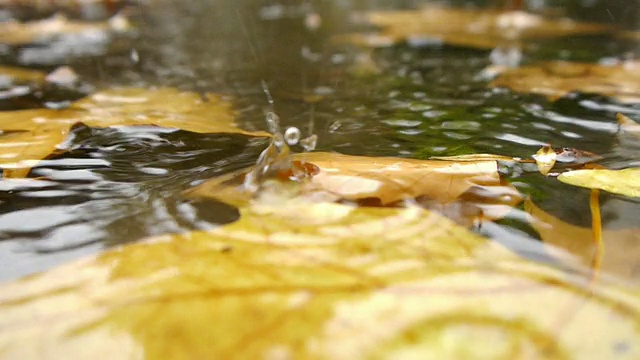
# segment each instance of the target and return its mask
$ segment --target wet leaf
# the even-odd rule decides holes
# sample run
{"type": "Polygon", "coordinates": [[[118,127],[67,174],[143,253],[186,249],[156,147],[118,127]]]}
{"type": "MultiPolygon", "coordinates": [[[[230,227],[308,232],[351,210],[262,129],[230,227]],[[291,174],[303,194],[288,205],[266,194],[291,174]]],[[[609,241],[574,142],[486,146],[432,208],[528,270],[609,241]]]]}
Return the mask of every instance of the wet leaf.
{"type": "Polygon", "coordinates": [[[372,358],[431,358],[444,359],[477,358],[636,358],[640,356],[637,295],[629,289],[600,284],[587,289],[566,273],[522,259],[439,216],[421,209],[356,208],[335,204],[293,203],[272,205],[256,204],[243,210],[240,221],[213,231],[157,237],[0,287],[0,359],[61,358],[67,359],[106,358],[187,359],[240,358],[349,359],[372,358]],[[585,329],[589,329],[589,341],[585,344],[585,329]]]}
{"type": "MultiPolygon", "coordinates": [[[[405,200],[425,197],[440,203],[450,203],[467,195],[474,200],[488,218],[501,217],[522,200],[518,191],[510,185],[501,184],[496,161],[457,162],[420,160],[388,157],[368,157],[354,156],[332,153],[316,152],[297,154],[291,158],[296,162],[318,168],[308,175],[309,180],[301,182],[298,190],[299,196],[324,201],[363,201],[384,206],[405,200]]],[[[232,176],[214,179],[201,185],[188,193],[191,197],[211,197],[236,205],[243,205],[250,197],[242,187],[242,176],[246,171],[238,175],[234,181],[232,176]]]]}
{"type": "Polygon", "coordinates": [[[0,113],[0,165],[3,169],[5,177],[23,177],[28,174],[30,167],[49,155],[65,140],[73,125],[80,123],[95,127],[153,125],[180,129],[201,133],[238,133],[254,136],[269,136],[264,132],[247,132],[234,125],[234,114],[229,103],[215,94],[208,94],[205,99],[196,93],[183,92],[170,88],[147,90],[136,88],[120,88],[100,92],[72,104],[70,108],[61,110],[45,109],[13,111],[0,113]]]}
{"type": "Polygon", "coordinates": [[[0,22],[0,43],[7,45],[22,45],[51,42],[65,36],[85,36],[97,39],[105,38],[112,33],[126,32],[132,29],[125,18],[120,15],[117,15],[105,22],[87,22],[70,20],[62,15],[58,14],[46,19],[28,22],[21,22],[12,20],[8,21],[0,22]]]}
{"type": "Polygon", "coordinates": [[[555,165],[557,157],[555,150],[550,146],[544,146],[533,155],[539,170],[541,174],[546,176],[552,169],[555,165]]]}
{"type": "Polygon", "coordinates": [[[640,133],[640,124],[639,124],[630,118],[620,113],[616,114],[617,121],[620,126],[621,131],[636,133],[640,133]]]}
{"type": "MultiPolygon", "coordinates": [[[[532,215],[531,224],[537,231],[544,242],[567,251],[581,259],[585,266],[592,264],[597,255],[597,247],[594,243],[592,229],[581,227],[567,223],[540,209],[530,200],[525,200],[525,210],[532,215]]],[[[604,248],[602,262],[600,266],[601,271],[628,279],[640,279],[640,266],[637,255],[640,250],[640,229],[623,229],[613,230],[605,229],[602,233],[604,248]]]]}
{"type": "Polygon", "coordinates": [[[40,71],[16,67],[0,66],[0,88],[4,87],[8,87],[14,84],[29,83],[34,83],[39,84],[44,82],[46,74],[40,71]]]}
{"type": "Polygon", "coordinates": [[[538,94],[546,96],[551,100],[555,100],[575,91],[605,95],[623,103],[640,103],[640,61],[628,61],[615,65],[609,66],[594,64],[556,61],[544,63],[540,65],[508,69],[500,74],[490,85],[494,87],[505,87],[517,92],[538,94]]]}
{"type": "Polygon", "coordinates": [[[429,159],[436,160],[454,161],[465,162],[488,161],[518,162],[523,160],[518,158],[492,154],[463,154],[465,155],[443,156],[434,156],[429,159]]]}
{"type": "Polygon", "coordinates": [[[599,25],[578,23],[565,18],[561,19],[549,19],[542,16],[519,11],[486,10],[442,7],[431,5],[415,11],[395,11],[373,12],[365,14],[366,21],[381,28],[380,33],[370,36],[360,36],[354,37],[355,41],[371,46],[385,46],[390,44],[405,41],[414,42],[436,41],[453,45],[485,49],[493,49],[517,38],[522,39],[545,38],[599,32],[605,31],[605,27],[599,25]]]}
{"type": "Polygon", "coordinates": [[[621,170],[593,169],[579,170],[566,172],[557,177],[560,181],[571,185],[594,189],[598,189],[617,194],[633,197],[640,197],[640,168],[630,168],[621,170]]]}

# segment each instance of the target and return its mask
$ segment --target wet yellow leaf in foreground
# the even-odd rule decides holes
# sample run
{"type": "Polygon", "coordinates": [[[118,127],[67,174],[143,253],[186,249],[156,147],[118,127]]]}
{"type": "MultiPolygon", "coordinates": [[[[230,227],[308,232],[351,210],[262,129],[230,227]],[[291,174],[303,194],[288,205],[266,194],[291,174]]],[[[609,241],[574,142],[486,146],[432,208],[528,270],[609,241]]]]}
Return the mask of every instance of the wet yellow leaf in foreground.
{"type": "Polygon", "coordinates": [[[491,83],[491,87],[505,87],[521,93],[532,93],[546,96],[551,100],[555,100],[575,91],[600,94],[624,103],[640,103],[640,61],[635,61],[627,61],[616,65],[610,66],[595,64],[567,62],[549,62],[536,66],[528,66],[510,69],[503,72],[491,83]]]}
{"type": "Polygon", "coordinates": [[[640,168],[630,168],[621,170],[593,169],[579,170],[566,172],[557,177],[560,181],[571,185],[594,189],[598,189],[617,194],[633,197],[640,197],[640,168]]]}
{"type": "Polygon", "coordinates": [[[433,213],[420,209],[356,208],[335,204],[312,204],[293,201],[276,206],[257,203],[242,211],[241,221],[210,231],[154,238],[0,287],[0,359],[85,359],[89,358],[130,359],[278,359],[282,358],[309,359],[418,358],[450,359],[547,358],[634,359],[640,357],[639,302],[636,294],[622,288],[600,284],[588,289],[578,285],[579,280],[552,268],[519,259],[507,251],[433,213]]]}
{"type": "Polygon", "coordinates": [[[542,16],[520,11],[486,10],[474,9],[452,8],[431,5],[418,10],[410,11],[395,11],[373,12],[365,14],[367,22],[382,28],[380,33],[373,36],[363,36],[355,37],[356,41],[372,46],[386,45],[403,41],[430,39],[436,40],[453,45],[485,49],[491,49],[505,44],[507,40],[557,37],[578,34],[602,32],[604,27],[594,24],[582,24],[566,19],[549,19],[542,16]]]}
{"type": "MultiPolygon", "coordinates": [[[[493,161],[458,162],[452,161],[422,160],[388,157],[370,157],[346,155],[335,153],[313,152],[293,155],[290,159],[307,163],[318,168],[318,172],[312,175],[309,181],[303,182],[299,190],[300,196],[326,201],[349,200],[353,201],[374,200],[383,206],[404,200],[425,197],[440,203],[447,203],[455,201],[465,196],[473,197],[487,218],[501,217],[522,200],[518,191],[510,185],[501,183],[497,163],[493,161]]],[[[211,180],[190,191],[188,195],[198,197],[211,197],[240,206],[248,198],[242,196],[241,181],[229,182],[229,177],[211,180]]]]}
{"type": "MultiPolygon", "coordinates": [[[[525,210],[532,215],[531,223],[545,243],[552,245],[565,250],[581,259],[585,266],[590,266],[596,255],[596,247],[594,246],[592,229],[581,227],[567,223],[540,209],[531,200],[525,200],[525,210]]],[[[630,229],[610,230],[604,229],[602,236],[605,248],[601,268],[603,272],[629,279],[640,279],[640,266],[637,255],[640,250],[640,229],[630,229]]]]}
{"type": "Polygon", "coordinates": [[[79,123],[94,127],[153,125],[181,129],[201,133],[238,133],[254,136],[269,136],[264,132],[247,132],[234,125],[234,114],[230,103],[216,95],[208,94],[206,101],[198,94],[167,88],[148,90],[137,88],[119,88],[96,93],[75,103],[69,108],[61,110],[42,109],[1,112],[0,118],[0,163],[6,177],[25,177],[33,165],[50,154],[62,143],[69,133],[72,126],[79,123]]]}

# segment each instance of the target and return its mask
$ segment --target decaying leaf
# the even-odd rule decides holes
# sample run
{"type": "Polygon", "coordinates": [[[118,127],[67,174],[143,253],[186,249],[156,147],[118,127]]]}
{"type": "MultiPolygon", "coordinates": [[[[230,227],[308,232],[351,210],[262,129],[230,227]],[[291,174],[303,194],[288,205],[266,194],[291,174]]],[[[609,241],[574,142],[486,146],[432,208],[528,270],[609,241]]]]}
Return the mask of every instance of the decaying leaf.
{"type": "Polygon", "coordinates": [[[630,118],[620,113],[619,113],[617,114],[616,115],[617,121],[620,126],[620,130],[627,132],[640,133],[640,124],[639,124],[630,118]]]}
{"type": "Polygon", "coordinates": [[[89,36],[95,39],[103,38],[112,33],[117,33],[130,31],[131,26],[123,16],[117,15],[105,22],[86,22],[69,20],[63,15],[57,14],[47,19],[23,23],[18,21],[8,21],[0,22],[0,43],[8,45],[23,45],[37,43],[44,43],[52,41],[64,36],[89,36]]]}
{"type": "Polygon", "coordinates": [[[415,41],[434,40],[453,45],[485,49],[492,49],[514,39],[524,39],[558,37],[576,34],[595,33],[605,31],[602,25],[578,23],[568,19],[549,19],[542,16],[520,11],[487,10],[454,8],[431,5],[415,11],[395,11],[373,12],[365,14],[367,22],[382,28],[379,34],[371,36],[360,36],[354,37],[355,41],[371,46],[387,45],[403,41],[415,41]]]}
{"type": "Polygon", "coordinates": [[[560,181],[571,185],[594,189],[598,189],[617,194],[633,197],[640,197],[640,168],[630,168],[621,170],[593,169],[578,170],[565,172],[558,177],[560,181]]]}
{"type": "Polygon", "coordinates": [[[555,100],[575,91],[605,95],[623,103],[640,103],[640,60],[623,62],[617,65],[609,66],[594,64],[556,61],[544,63],[540,65],[508,69],[502,72],[489,86],[496,87],[505,87],[521,93],[533,93],[546,96],[551,100],[555,100]]]}
{"type": "Polygon", "coordinates": [[[44,109],[4,112],[0,113],[0,164],[4,171],[4,177],[25,177],[33,165],[53,152],[56,148],[68,135],[72,126],[79,123],[95,127],[151,125],[181,129],[201,133],[238,133],[254,136],[269,136],[264,132],[247,132],[234,125],[234,114],[229,103],[216,95],[208,94],[206,100],[197,94],[169,88],[150,90],[135,88],[120,88],[100,92],[81,100],[62,110],[44,109]]]}
{"type": "Polygon", "coordinates": [[[631,290],[599,283],[588,289],[566,273],[518,258],[507,251],[433,213],[421,209],[357,208],[337,204],[293,202],[278,204],[255,204],[242,210],[241,221],[210,231],[154,238],[0,287],[0,359],[62,358],[67,359],[105,358],[186,359],[270,358],[319,359],[404,358],[462,359],[467,358],[562,358],[633,359],[640,356],[640,302],[631,290]]]}
{"type": "MultiPolygon", "coordinates": [[[[593,233],[591,228],[584,228],[564,222],[539,208],[530,200],[525,200],[525,210],[532,216],[531,223],[545,243],[564,249],[580,258],[585,266],[590,266],[598,254],[593,239],[593,233]]],[[[637,255],[640,250],[640,229],[629,229],[611,230],[605,229],[602,234],[603,242],[605,248],[601,265],[601,271],[628,279],[640,279],[640,266],[637,255]]]]}
{"type": "MultiPolygon", "coordinates": [[[[424,197],[440,203],[447,203],[455,201],[466,195],[471,196],[487,218],[501,217],[522,200],[518,191],[511,186],[501,183],[496,161],[459,162],[419,160],[388,157],[369,157],[353,156],[334,153],[313,152],[292,155],[293,164],[306,164],[314,169],[306,181],[300,182],[298,193],[302,197],[324,201],[337,201],[341,200],[358,201],[376,200],[372,203],[385,206],[401,201],[424,197]]],[[[210,197],[239,206],[247,202],[250,197],[242,187],[245,171],[239,174],[211,180],[190,191],[188,195],[198,197],[210,197]]]]}

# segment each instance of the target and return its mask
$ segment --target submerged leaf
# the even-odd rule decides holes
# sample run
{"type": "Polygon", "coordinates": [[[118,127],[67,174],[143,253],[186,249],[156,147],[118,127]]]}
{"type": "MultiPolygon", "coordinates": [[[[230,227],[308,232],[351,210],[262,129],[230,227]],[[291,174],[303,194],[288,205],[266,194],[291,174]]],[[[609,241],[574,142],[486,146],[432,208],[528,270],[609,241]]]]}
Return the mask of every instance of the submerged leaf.
{"type": "Polygon", "coordinates": [[[551,100],[555,100],[575,91],[586,93],[595,93],[607,96],[624,103],[640,103],[640,61],[628,61],[612,66],[593,64],[555,61],[544,63],[537,66],[531,66],[509,69],[501,73],[490,85],[494,87],[504,87],[509,88],[517,92],[538,94],[546,96],[551,100]]]}
{"type": "Polygon", "coordinates": [[[630,290],[599,284],[587,289],[560,271],[522,259],[435,214],[420,209],[356,208],[335,204],[287,203],[273,206],[259,204],[243,209],[240,221],[209,232],[157,237],[0,287],[0,359],[57,358],[71,359],[106,358],[184,359],[272,358],[321,359],[404,358],[458,359],[463,358],[636,358],[640,356],[639,301],[630,290]],[[585,347],[585,329],[589,329],[590,339],[585,347]]]}
{"type": "Polygon", "coordinates": [[[557,177],[560,181],[571,185],[594,189],[598,189],[617,194],[633,197],[640,197],[640,168],[630,168],[621,170],[593,169],[579,170],[566,172],[557,177]]]}
{"type": "MultiPolygon", "coordinates": [[[[501,184],[496,161],[454,162],[421,160],[387,157],[371,157],[353,156],[334,153],[313,152],[292,155],[295,167],[299,164],[315,167],[306,181],[301,182],[297,190],[299,196],[326,201],[334,201],[345,200],[385,206],[406,200],[423,197],[441,203],[453,202],[464,196],[472,197],[475,204],[482,208],[487,218],[501,217],[522,200],[518,191],[510,185],[501,184]]],[[[189,192],[190,196],[212,197],[236,205],[241,205],[247,201],[250,196],[242,188],[242,173],[221,178],[212,179],[189,192]]]]}
{"type": "MultiPolygon", "coordinates": [[[[531,224],[545,243],[561,248],[580,258],[585,266],[590,266],[599,254],[597,245],[593,241],[594,235],[591,228],[586,228],[567,223],[540,209],[530,200],[525,200],[525,209],[531,216],[531,224]]],[[[603,272],[629,279],[640,279],[640,265],[637,254],[640,250],[640,229],[629,229],[611,230],[605,229],[602,233],[604,248],[603,256],[600,268],[603,272]]]]}
{"type": "Polygon", "coordinates": [[[526,39],[556,37],[578,34],[603,32],[605,28],[601,25],[577,23],[568,19],[549,19],[542,16],[520,11],[487,10],[473,9],[453,8],[430,5],[419,10],[409,11],[394,11],[374,12],[365,14],[367,22],[382,28],[381,33],[374,36],[365,36],[355,37],[356,41],[371,46],[387,45],[403,41],[417,41],[434,40],[453,45],[485,49],[492,49],[516,38],[526,39]]]}
{"type": "Polygon", "coordinates": [[[230,103],[216,95],[208,94],[205,99],[195,93],[183,92],[170,88],[161,88],[153,90],[146,90],[138,88],[120,88],[100,92],[72,104],[70,108],[61,110],[45,109],[25,110],[0,113],[0,166],[4,171],[4,177],[25,177],[33,165],[50,154],[64,141],[73,125],[80,123],[95,127],[153,125],[181,129],[201,133],[238,133],[254,136],[269,136],[264,132],[247,132],[234,125],[234,115],[230,103]]]}

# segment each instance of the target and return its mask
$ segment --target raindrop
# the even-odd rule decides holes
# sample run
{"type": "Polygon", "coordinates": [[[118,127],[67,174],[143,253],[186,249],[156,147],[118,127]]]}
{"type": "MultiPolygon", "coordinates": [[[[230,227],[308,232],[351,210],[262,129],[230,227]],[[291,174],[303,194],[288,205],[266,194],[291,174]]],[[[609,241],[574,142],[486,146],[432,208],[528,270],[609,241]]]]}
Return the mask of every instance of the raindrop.
{"type": "Polygon", "coordinates": [[[304,139],[300,140],[300,143],[304,150],[308,152],[315,150],[317,143],[317,139],[318,139],[317,135],[314,134],[304,139]]]}
{"type": "Polygon", "coordinates": [[[278,132],[279,133],[275,133],[273,139],[273,143],[276,147],[276,148],[280,150],[281,149],[285,146],[285,143],[284,138],[282,134],[278,132]]]}
{"type": "Polygon", "coordinates": [[[267,112],[266,116],[266,120],[268,129],[272,134],[275,134],[279,133],[279,116],[273,112],[267,112]]]}
{"type": "Polygon", "coordinates": [[[298,144],[301,134],[300,130],[296,127],[290,127],[286,129],[284,136],[284,138],[287,144],[291,146],[298,144]]]}

